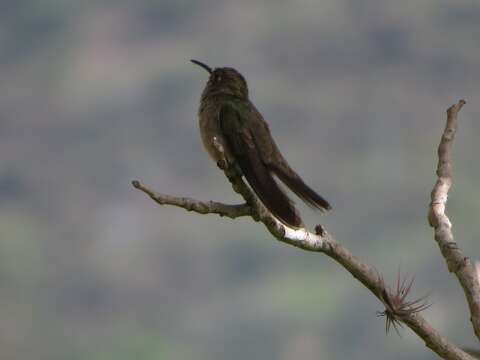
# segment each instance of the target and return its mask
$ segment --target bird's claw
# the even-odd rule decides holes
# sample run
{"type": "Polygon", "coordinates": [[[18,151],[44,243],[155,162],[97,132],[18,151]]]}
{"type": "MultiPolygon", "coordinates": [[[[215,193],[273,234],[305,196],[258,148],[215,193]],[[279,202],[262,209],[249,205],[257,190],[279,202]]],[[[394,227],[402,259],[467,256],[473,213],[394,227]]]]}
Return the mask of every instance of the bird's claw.
{"type": "Polygon", "coordinates": [[[226,170],[228,168],[228,164],[226,160],[224,159],[222,159],[217,161],[217,166],[222,170],[226,170]]]}

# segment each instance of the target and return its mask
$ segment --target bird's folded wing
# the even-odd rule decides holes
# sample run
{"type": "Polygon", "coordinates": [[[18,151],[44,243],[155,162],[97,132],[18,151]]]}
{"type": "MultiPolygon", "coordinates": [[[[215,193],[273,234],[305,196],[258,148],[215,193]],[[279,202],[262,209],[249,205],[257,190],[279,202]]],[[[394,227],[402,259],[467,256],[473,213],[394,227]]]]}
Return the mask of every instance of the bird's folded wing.
{"type": "Polygon", "coordinates": [[[242,117],[235,105],[228,103],[223,105],[219,113],[219,118],[220,128],[225,139],[227,145],[237,164],[240,168],[247,181],[262,202],[272,214],[285,224],[294,227],[302,227],[302,222],[292,202],[282,190],[276,182],[267,166],[262,160],[262,155],[259,150],[254,139],[254,133],[249,125],[248,119],[242,117]]]}

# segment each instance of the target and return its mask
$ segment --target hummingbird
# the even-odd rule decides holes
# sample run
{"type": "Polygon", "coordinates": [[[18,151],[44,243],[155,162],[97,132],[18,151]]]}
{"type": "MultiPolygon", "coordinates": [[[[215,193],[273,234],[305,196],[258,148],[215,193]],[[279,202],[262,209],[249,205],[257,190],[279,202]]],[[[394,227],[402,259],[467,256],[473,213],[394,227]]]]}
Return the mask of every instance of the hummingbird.
{"type": "Polygon", "coordinates": [[[303,227],[303,223],[293,203],[278,184],[277,178],[308,205],[321,211],[331,210],[331,206],[325,199],[308,186],[296,172],[292,169],[279,150],[272,136],[268,125],[261,114],[249,99],[248,88],[245,78],[236,70],[230,67],[212,68],[196,59],[190,61],[204,69],[209,73],[209,79],[202,93],[198,115],[200,131],[203,144],[209,154],[216,163],[224,159],[230,164],[236,164],[244,177],[264,206],[283,224],[296,229],[303,227]],[[224,152],[219,154],[219,144],[224,152]]]}

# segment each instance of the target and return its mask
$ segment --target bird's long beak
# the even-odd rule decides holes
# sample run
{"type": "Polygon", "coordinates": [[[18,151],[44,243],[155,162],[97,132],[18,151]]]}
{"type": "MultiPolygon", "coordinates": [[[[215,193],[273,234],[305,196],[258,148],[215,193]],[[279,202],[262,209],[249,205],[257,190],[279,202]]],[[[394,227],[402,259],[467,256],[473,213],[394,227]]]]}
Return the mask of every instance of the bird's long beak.
{"type": "Polygon", "coordinates": [[[211,74],[212,73],[212,69],[207,65],[197,60],[189,60],[193,63],[201,67],[211,74]]]}

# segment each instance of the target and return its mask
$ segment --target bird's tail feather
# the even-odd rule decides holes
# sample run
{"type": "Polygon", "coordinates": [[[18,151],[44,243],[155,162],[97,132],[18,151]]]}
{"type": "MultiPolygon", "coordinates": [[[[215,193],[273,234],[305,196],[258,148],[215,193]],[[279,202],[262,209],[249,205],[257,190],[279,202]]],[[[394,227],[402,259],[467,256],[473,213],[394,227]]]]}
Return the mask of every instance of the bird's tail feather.
{"type": "Polygon", "coordinates": [[[326,200],[307,185],[303,181],[297,174],[292,171],[288,173],[285,170],[278,166],[274,165],[270,167],[274,174],[298,196],[306,203],[313,208],[318,209],[322,211],[330,210],[331,206],[326,200]]]}
{"type": "Polygon", "coordinates": [[[237,160],[246,179],[256,194],[269,211],[282,222],[287,225],[294,228],[298,228],[303,226],[302,221],[297,212],[292,202],[279,186],[270,172],[263,162],[256,156],[248,156],[248,153],[243,156],[239,156],[237,160]]]}

